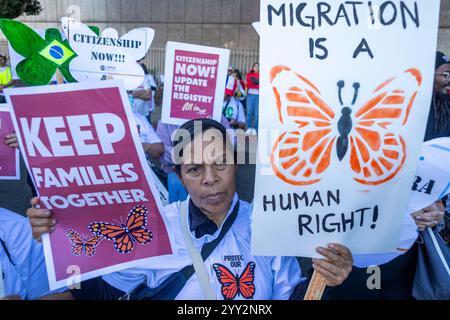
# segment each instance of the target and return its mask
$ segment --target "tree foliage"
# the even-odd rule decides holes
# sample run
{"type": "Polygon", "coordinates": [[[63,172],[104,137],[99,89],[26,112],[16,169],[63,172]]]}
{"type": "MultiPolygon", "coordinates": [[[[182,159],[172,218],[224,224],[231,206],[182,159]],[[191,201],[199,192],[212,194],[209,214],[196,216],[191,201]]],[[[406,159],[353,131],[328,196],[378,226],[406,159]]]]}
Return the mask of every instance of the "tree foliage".
{"type": "Polygon", "coordinates": [[[0,18],[15,19],[23,14],[30,15],[38,15],[42,10],[39,0],[0,0],[0,18]]]}

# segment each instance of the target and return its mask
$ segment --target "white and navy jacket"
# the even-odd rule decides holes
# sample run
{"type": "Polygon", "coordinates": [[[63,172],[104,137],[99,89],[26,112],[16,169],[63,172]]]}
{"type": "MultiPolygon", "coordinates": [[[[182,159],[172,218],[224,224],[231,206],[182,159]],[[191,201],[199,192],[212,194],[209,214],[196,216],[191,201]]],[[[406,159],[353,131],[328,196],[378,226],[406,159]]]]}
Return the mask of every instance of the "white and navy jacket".
{"type": "MultiPolygon", "coordinates": [[[[254,256],[250,254],[251,234],[251,212],[249,203],[239,200],[236,193],[233,200],[232,205],[225,220],[229,218],[230,214],[238,201],[240,201],[237,218],[223,239],[205,262],[212,289],[216,292],[217,299],[224,299],[245,300],[244,295],[238,290],[237,294],[225,296],[222,289],[223,285],[218,276],[218,267],[228,270],[238,280],[245,270],[251,268],[254,275],[254,289],[251,294],[247,294],[247,299],[264,300],[273,299],[278,300],[290,298],[295,288],[303,281],[299,265],[295,257],[272,257],[254,256]]],[[[171,237],[173,254],[155,258],[149,263],[143,267],[129,269],[107,275],[102,277],[102,283],[95,281],[81,286],[82,290],[71,290],[72,294],[78,299],[110,299],[117,298],[117,294],[128,293],[144,282],[151,288],[156,288],[167,278],[172,274],[192,264],[184,239],[180,218],[180,202],[165,207],[162,213],[171,237]]],[[[191,201],[188,221],[193,241],[199,251],[204,244],[212,241],[217,238],[223,225],[219,228],[212,226],[213,222],[207,219],[199,210],[195,208],[191,201]]],[[[195,272],[175,298],[189,300],[196,299],[200,300],[205,298],[203,294],[195,272]]]]}
{"type": "Polygon", "coordinates": [[[32,236],[31,227],[27,219],[4,208],[0,208],[0,261],[3,271],[3,277],[6,295],[19,295],[24,299],[35,299],[47,293],[49,289],[42,244],[35,241],[32,236]]]}

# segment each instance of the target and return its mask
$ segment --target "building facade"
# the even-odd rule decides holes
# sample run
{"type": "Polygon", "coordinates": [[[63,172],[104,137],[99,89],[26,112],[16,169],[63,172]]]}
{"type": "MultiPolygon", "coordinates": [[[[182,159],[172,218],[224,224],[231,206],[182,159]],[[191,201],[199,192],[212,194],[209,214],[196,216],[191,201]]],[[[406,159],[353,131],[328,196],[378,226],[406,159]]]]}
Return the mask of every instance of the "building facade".
{"type": "MultiPolygon", "coordinates": [[[[163,73],[165,51],[164,48],[167,41],[176,41],[222,47],[231,49],[230,65],[245,71],[258,59],[259,38],[251,23],[259,20],[259,0],[40,0],[43,10],[39,16],[22,16],[20,20],[35,28],[45,29],[51,27],[59,27],[61,16],[71,16],[77,18],[89,25],[96,25],[102,30],[108,27],[114,28],[122,34],[137,27],[148,26],[156,30],[155,37],[150,53],[146,59],[146,63],[155,75],[163,73]]],[[[450,0],[442,0],[438,48],[450,55],[450,0]]]]}
{"type": "MultiPolygon", "coordinates": [[[[258,50],[259,40],[257,35],[251,26],[252,22],[259,20],[259,0],[41,0],[44,11],[39,16],[23,17],[19,19],[28,23],[33,27],[44,28],[57,26],[61,17],[69,15],[81,18],[82,21],[99,26],[101,28],[112,27],[123,33],[136,27],[149,26],[156,30],[154,46],[161,47],[169,40],[224,47],[234,50],[258,50]]],[[[450,1],[442,0],[439,39],[438,48],[450,54],[450,1]]]]}
{"type": "Polygon", "coordinates": [[[72,16],[79,17],[85,23],[98,26],[101,30],[107,27],[112,27],[123,33],[137,27],[148,26],[156,30],[154,46],[164,46],[168,40],[224,47],[232,49],[258,50],[258,36],[250,24],[259,19],[259,0],[70,0],[41,0],[43,10],[39,16],[23,17],[19,19],[37,28],[45,28],[57,26],[60,18],[64,16],[72,16]]]}

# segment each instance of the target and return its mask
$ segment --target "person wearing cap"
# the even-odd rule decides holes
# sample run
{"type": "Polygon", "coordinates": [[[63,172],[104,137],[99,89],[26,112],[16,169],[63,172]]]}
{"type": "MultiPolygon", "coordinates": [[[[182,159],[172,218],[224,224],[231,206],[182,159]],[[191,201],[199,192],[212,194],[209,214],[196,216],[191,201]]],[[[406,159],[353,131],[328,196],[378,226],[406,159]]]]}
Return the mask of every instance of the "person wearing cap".
{"type": "Polygon", "coordinates": [[[234,68],[231,66],[229,66],[227,70],[227,74],[225,84],[225,86],[228,86],[229,80],[232,75],[234,68]]]}
{"type": "MultiPolygon", "coordinates": [[[[129,299],[154,299],[158,300],[181,299],[185,300],[198,299],[256,300],[279,299],[300,299],[304,296],[308,282],[302,273],[296,257],[282,257],[252,256],[251,251],[251,207],[249,203],[239,199],[236,190],[235,178],[237,167],[235,163],[236,155],[226,130],[220,123],[209,119],[199,119],[186,122],[177,132],[174,141],[174,157],[175,169],[190,196],[187,201],[177,202],[165,207],[161,211],[171,238],[173,254],[153,258],[140,267],[127,269],[83,282],[79,288],[48,296],[47,299],[93,299],[108,300],[123,297],[129,299]],[[191,259],[193,250],[201,251],[201,259],[191,259]],[[196,260],[196,268],[191,266],[196,260]]],[[[344,246],[337,244],[332,244],[317,249],[324,259],[314,259],[314,268],[326,279],[328,286],[336,286],[342,283],[350,272],[352,264],[352,253],[344,246]]],[[[54,226],[50,211],[45,209],[29,208],[28,213],[35,238],[39,239],[43,233],[51,231],[54,226]]],[[[38,205],[38,198],[33,198],[31,205],[38,205]]]]}
{"type": "Polygon", "coordinates": [[[435,75],[434,88],[433,97],[429,114],[425,136],[425,141],[431,140],[436,138],[445,137],[450,137],[450,60],[443,52],[437,52],[436,56],[435,75]]]}

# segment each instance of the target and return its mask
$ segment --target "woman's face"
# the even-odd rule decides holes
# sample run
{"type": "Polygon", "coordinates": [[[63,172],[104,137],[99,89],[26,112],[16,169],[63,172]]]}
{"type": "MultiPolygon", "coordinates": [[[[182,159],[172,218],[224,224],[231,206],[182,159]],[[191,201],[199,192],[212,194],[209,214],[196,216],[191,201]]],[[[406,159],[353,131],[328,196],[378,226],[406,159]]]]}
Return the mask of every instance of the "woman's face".
{"type": "Polygon", "coordinates": [[[255,71],[253,72],[259,73],[259,64],[255,64],[253,70],[255,71]]]}
{"type": "Polygon", "coordinates": [[[233,154],[232,147],[223,145],[221,135],[216,129],[209,129],[203,134],[198,134],[192,142],[183,149],[183,155],[181,167],[181,179],[189,194],[193,202],[202,212],[211,216],[220,216],[226,214],[228,211],[235,193],[235,165],[232,163],[226,163],[226,159],[233,159],[233,154]],[[212,131],[215,131],[214,137],[218,137],[211,140],[212,131]]]}
{"type": "Polygon", "coordinates": [[[450,64],[447,63],[442,65],[436,70],[435,75],[435,92],[441,94],[447,94],[450,89],[450,81],[449,77],[450,73],[450,64]]]}

